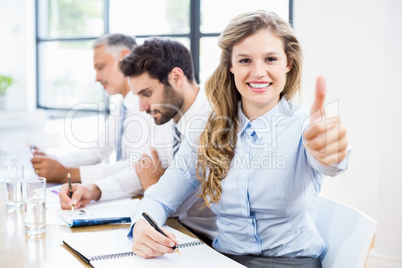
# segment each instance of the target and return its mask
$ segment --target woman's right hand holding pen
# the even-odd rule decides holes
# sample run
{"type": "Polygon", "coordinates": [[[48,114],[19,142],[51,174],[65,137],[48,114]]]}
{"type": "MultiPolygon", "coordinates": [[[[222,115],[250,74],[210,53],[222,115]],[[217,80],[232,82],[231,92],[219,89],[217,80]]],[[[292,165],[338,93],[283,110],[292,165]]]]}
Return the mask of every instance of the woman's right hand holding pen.
{"type": "Polygon", "coordinates": [[[144,219],[139,219],[135,224],[133,228],[133,233],[134,241],[132,247],[132,251],[137,255],[143,258],[147,259],[155,257],[164,255],[166,253],[175,253],[173,246],[178,244],[174,234],[163,228],[161,228],[168,237],[166,237],[162,234],[157,231],[144,219]]]}
{"type": "Polygon", "coordinates": [[[84,206],[92,200],[99,200],[101,195],[100,189],[94,184],[85,185],[76,183],[72,183],[73,196],[70,199],[70,194],[69,187],[68,183],[64,183],[59,193],[60,203],[62,209],[70,209],[73,204],[75,208],[79,208],[84,206]]]}

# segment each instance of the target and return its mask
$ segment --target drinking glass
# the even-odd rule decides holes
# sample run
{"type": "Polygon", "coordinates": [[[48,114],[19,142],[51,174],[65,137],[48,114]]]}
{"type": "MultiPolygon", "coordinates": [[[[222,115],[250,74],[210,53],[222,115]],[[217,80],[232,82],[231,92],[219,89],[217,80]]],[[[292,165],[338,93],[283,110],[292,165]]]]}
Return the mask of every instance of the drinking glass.
{"type": "Polygon", "coordinates": [[[24,176],[24,172],[23,165],[16,159],[6,159],[3,164],[3,172],[5,183],[5,187],[6,207],[9,212],[21,210],[23,206],[22,202],[21,189],[21,181],[24,176]]]}
{"type": "Polygon", "coordinates": [[[46,201],[46,179],[41,177],[33,177],[22,180],[22,198],[24,206],[24,217],[25,233],[29,235],[33,235],[40,234],[45,232],[46,226],[46,209],[45,205],[46,201]]]}

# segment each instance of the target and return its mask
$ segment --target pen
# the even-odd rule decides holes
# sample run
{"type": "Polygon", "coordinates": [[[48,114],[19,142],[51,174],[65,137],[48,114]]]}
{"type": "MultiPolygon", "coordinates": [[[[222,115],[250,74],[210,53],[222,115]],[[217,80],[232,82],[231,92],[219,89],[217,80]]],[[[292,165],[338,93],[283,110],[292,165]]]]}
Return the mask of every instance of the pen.
{"type": "MultiPolygon", "coordinates": [[[[71,177],[70,173],[67,174],[68,178],[69,190],[69,196],[71,200],[73,193],[71,181],[71,177]]],[[[76,205],[72,204],[71,206],[71,210],[74,211],[74,206],[76,205]]]]}
{"type": "MultiPolygon", "coordinates": [[[[143,211],[142,215],[148,222],[151,226],[155,228],[156,230],[157,231],[166,237],[168,237],[159,227],[157,224],[148,213],[144,212],[143,211]]],[[[179,249],[174,246],[173,245],[173,249],[180,255],[181,255],[179,249]]]]}
{"type": "Polygon", "coordinates": [[[35,154],[35,150],[38,148],[34,145],[31,145],[30,148],[29,148],[32,154],[35,154]]]}

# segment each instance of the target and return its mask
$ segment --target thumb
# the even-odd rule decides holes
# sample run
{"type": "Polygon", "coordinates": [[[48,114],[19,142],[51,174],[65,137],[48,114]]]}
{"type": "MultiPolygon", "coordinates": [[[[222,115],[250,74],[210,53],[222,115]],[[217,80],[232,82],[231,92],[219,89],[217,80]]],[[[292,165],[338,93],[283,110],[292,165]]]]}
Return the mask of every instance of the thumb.
{"type": "Polygon", "coordinates": [[[317,79],[316,86],[315,99],[313,104],[311,108],[311,121],[313,121],[321,117],[321,113],[320,111],[324,108],[324,104],[326,93],[326,83],[324,77],[320,76],[317,79]]]}

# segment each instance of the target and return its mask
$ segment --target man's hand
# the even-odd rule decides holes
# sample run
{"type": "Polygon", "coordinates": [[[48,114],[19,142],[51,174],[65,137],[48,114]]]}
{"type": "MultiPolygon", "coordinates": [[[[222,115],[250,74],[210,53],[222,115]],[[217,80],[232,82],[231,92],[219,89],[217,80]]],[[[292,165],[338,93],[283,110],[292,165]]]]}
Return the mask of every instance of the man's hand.
{"type": "Polygon", "coordinates": [[[52,183],[63,183],[67,181],[67,173],[70,173],[73,182],[81,182],[79,170],[78,168],[67,168],[57,161],[51,158],[44,156],[34,156],[31,160],[35,172],[38,176],[46,178],[47,182],[52,183]]]}
{"type": "Polygon", "coordinates": [[[168,237],[166,237],[160,233],[155,230],[145,219],[141,219],[136,222],[133,228],[133,233],[134,241],[132,247],[132,251],[137,255],[143,258],[147,259],[152,258],[156,256],[161,256],[167,253],[172,253],[176,252],[171,248],[179,243],[178,242],[174,234],[163,228],[161,228],[168,237]]]}
{"type": "Polygon", "coordinates": [[[145,154],[144,153],[142,157],[135,165],[135,169],[140,181],[142,187],[144,191],[152,185],[159,181],[160,177],[164,174],[165,170],[162,166],[156,149],[152,148],[151,149],[152,158],[145,154]]]}
{"type": "Polygon", "coordinates": [[[60,204],[62,209],[71,209],[71,207],[74,203],[75,208],[79,208],[84,206],[92,200],[99,200],[101,196],[101,190],[94,184],[86,185],[73,183],[72,186],[73,194],[70,200],[70,196],[69,187],[68,183],[64,183],[59,193],[60,200],[60,204]]]}
{"type": "Polygon", "coordinates": [[[325,79],[322,76],[317,79],[315,100],[311,110],[311,120],[310,124],[306,129],[304,133],[304,144],[309,153],[315,157],[322,165],[332,165],[340,162],[347,156],[347,146],[348,142],[346,136],[346,131],[338,116],[332,117],[328,119],[325,118],[324,102],[326,93],[325,79]]]}

